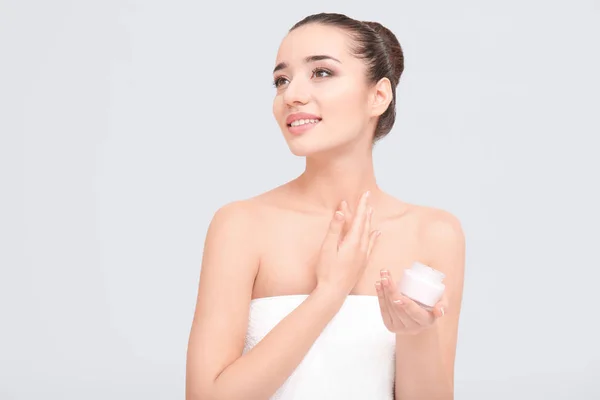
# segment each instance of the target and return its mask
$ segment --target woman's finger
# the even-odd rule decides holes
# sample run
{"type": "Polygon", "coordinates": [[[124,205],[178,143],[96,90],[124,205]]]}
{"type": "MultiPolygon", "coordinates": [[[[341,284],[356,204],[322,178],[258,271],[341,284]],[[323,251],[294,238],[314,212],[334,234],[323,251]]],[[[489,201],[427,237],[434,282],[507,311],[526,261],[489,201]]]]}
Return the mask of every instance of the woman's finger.
{"type": "Polygon", "coordinates": [[[389,271],[384,269],[380,271],[381,275],[387,277],[388,280],[390,284],[390,287],[394,289],[394,292],[396,288],[396,284],[394,279],[389,271]]]}
{"type": "Polygon", "coordinates": [[[389,291],[388,287],[389,285],[389,281],[387,277],[382,277],[381,281],[383,296],[384,306],[389,316],[389,319],[394,330],[401,330],[406,328],[402,320],[398,318],[397,314],[394,310],[389,297],[389,291]]]}
{"type": "Polygon", "coordinates": [[[381,271],[382,279],[381,279],[384,289],[384,293],[387,303],[387,308],[393,320],[397,322],[406,328],[411,328],[416,325],[414,321],[404,313],[402,309],[399,309],[396,303],[394,302],[396,299],[394,283],[393,279],[390,273],[386,270],[381,271]]]}
{"type": "Polygon", "coordinates": [[[394,315],[394,317],[401,321],[405,327],[408,332],[420,329],[420,325],[411,318],[405,314],[403,310],[397,305],[392,302],[392,309],[390,313],[394,315]]]}
{"type": "Polygon", "coordinates": [[[373,210],[370,206],[367,211],[366,220],[363,229],[361,241],[361,247],[362,251],[366,254],[368,254],[369,244],[369,237],[371,233],[371,223],[373,210]]]}
{"type": "Polygon", "coordinates": [[[433,308],[432,313],[433,313],[435,318],[437,319],[442,317],[445,315],[446,309],[439,303],[433,308]]]}
{"type": "Polygon", "coordinates": [[[355,243],[358,244],[360,241],[366,220],[367,211],[368,203],[368,198],[371,192],[367,191],[361,197],[353,221],[347,236],[355,243]]]}
{"type": "Polygon", "coordinates": [[[419,327],[420,324],[417,322],[407,314],[398,298],[389,298],[390,305],[389,303],[390,312],[394,317],[400,320],[407,329],[411,329],[419,327]]]}
{"type": "Polygon", "coordinates": [[[432,312],[426,310],[418,304],[406,296],[399,295],[397,304],[399,309],[404,311],[405,314],[419,325],[423,326],[427,326],[433,322],[435,318],[432,312]]]}
{"type": "Polygon", "coordinates": [[[367,258],[369,258],[371,254],[376,242],[378,238],[381,234],[381,231],[376,230],[371,233],[369,240],[369,244],[367,252],[367,258]]]}
{"type": "Polygon", "coordinates": [[[433,309],[434,317],[439,318],[443,317],[446,313],[448,309],[448,301],[446,295],[444,294],[440,300],[435,306],[433,309]]]}
{"type": "Polygon", "coordinates": [[[353,218],[353,214],[347,202],[346,201],[342,201],[341,206],[341,210],[344,214],[346,218],[345,224],[343,232],[343,237],[347,234],[350,229],[352,225],[353,218]]]}
{"type": "Polygon", "coordinates": [[[386,301],[381,281],[377,281],[375,284],[381,315],[385,325],[388,327],[392,327],[393,325],[390,315],[387,308],[387,301],[386,301]]]}

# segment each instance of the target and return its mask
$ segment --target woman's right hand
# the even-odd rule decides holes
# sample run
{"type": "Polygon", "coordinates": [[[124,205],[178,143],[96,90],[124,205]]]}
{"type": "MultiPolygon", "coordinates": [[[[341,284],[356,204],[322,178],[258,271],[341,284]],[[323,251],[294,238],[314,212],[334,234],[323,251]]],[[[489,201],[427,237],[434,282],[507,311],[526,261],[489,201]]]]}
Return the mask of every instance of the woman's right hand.
{"type": "Polygon", "coordinates": [[[372,209],[368,204],[369,191],[362,195],[354,217],[350,222],[350,226],[345,234],[342,234],[347,217],[342,210],[342,204],[338,207],[330,223],[328,231],[321,248],[316,268],[317,287],[332,291],[347,296],[356,284],[365,269],[373,247],[380,232],[376,231],[370,232],[372,209]]]}

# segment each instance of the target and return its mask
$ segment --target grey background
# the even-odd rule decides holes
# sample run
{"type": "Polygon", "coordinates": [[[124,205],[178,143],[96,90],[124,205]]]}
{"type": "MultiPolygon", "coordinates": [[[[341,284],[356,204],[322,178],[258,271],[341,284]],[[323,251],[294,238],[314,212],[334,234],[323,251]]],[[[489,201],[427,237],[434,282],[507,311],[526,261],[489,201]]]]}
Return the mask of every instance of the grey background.
{"type": "Polygon", "coordinates": [[[215,209],[230,201],[252,196],[289,180],[302,171],[304,161],[291,155],[271,114],[271,72],[279,43],[291,25],[308,14],[323,11],[342,12],[361,20],[378,20],[396,32],[405,50],[406,68],[398,90],[398,121],[392,133],[375,148],[376,173],[381,187],[404,200],[448,209],[461,219],[467,236],[467,270],[456,369],[456,399],[599,399],[600,355],[598,319],[599,174],[600,8],[598,1],[424,2],[306,2],[90,1],[1,1],[0,6],[0,325],[0,399],[183,399],[187,339],[194,307],[205,231],[215,209]]]}

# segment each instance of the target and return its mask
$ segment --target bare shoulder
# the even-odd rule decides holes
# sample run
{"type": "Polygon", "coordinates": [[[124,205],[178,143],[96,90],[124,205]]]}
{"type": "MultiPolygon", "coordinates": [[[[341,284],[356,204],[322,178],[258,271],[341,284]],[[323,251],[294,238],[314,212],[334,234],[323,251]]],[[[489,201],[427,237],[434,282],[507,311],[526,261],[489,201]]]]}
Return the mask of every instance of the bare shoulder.
{"type": "Polygon", "coordinates": [[[249,234],[254,237],[252,233],[259,225],[258,223],[264,214],[265,208],[265,203],[264,198],[267,193],[265,193],[254,197],[232,201],[223,205],[216,210],[212,218],[210,225],[210,230],[233,229],[230,233],[249,234]]]}
{"type": "Polygon", "coordinates": [[[438,245],[443,243],[456,244],[464,239],[464,233],[461,222],[457,216],[446,210],[428,206],[416,206],[415,212],[419,219],[419,234],[422,239],[438,245]]]}
{"type": "Polygon", "coordinates": [[[240,228],[252,223],[253,217],[253,208],[255,207],[252,201],[248,199],[241,200],[237,200],[224,204],[216,210],[212,218],[210,225],[210,230],[219,230],[225,228],[240,228]]]}
{"type": "MultiPolygon", "coordinates": [[[[403,202],[397,199],[394,199],[396,206],[395,208],[403,211],[397,220],[407,227],[417,239],[420,247],[419,256],[422,261],[430,265],[435,264],[439,265],[441,260],[447,260],[450,255],[455,258],[459,258],[464,251],[465,243],[465,236],[461,222],[457,216],[446,210],[439,208],[403,202]]],[[[448,268],[448,264],[440,266],[443,270],[448,268]]],[[[460,265],[460,261],[456,263],[460,265]]]]}
{"type": "Polygon", "coordinates": [[[276,187],[247,199],[240,201],[240,207],[243,207],[250,212],[252,217],[261,222],[266,222],[266,220],[279,217],[282,213],[286,213],[301,208],[302,204],[290,192],[289,183],[276,187]]]}
{"type": "Polygon", "coordinates": [[[256,202],[250,199],[241,199],[224,204],[215,211],[209,224],[205,239],[204,250],[203,270],[208,269],[212,265],[220,269],[237,267],[238,271],[241,265],[252,265],[255,271],[260,254],[258,230],[260,226],[256,202]],[[234,254],[248,261],[242,262],[233,259],[234,254]]]}
{"type": "Polygon", "coordinates": [[[272,214],[274,207],[272,205],[278,203],[274,200],[278,195],[278,191],[276,189],[251,197],[232,201],[223,205],[216,210],[209,225],[207,236],[207,245],[209,245],[213,238],[218,239],[222,242],[225,237],[229,241],[236,241],[238,246],[242,245],[246,248],[251,249],[258,253],[260,248],[261,232],[262,222],[272,214]]]}

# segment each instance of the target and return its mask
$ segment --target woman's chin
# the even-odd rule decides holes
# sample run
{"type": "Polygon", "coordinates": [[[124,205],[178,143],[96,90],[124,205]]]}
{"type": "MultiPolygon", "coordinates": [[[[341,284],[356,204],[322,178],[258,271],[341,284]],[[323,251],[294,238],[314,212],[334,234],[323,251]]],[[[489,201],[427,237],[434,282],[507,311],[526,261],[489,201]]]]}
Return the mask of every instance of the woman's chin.
{"type": "Polygon", "coordinates": [[[299,157],[307,157],[315,153],[316,152],[312,149],[305,146],[300,146],[290,145],[289,147],[292,154],[299,157]]]}
{"type": "Polygon", "coordinates": [[[317,156],[321,154],[325,154],[333,148],[330,144],[322,143],[309,143],[308,141],[301,143],[301,141],[293,141],[288,143],[289,148],[292,154],[299,157],[312,157],[317,156]]]}

